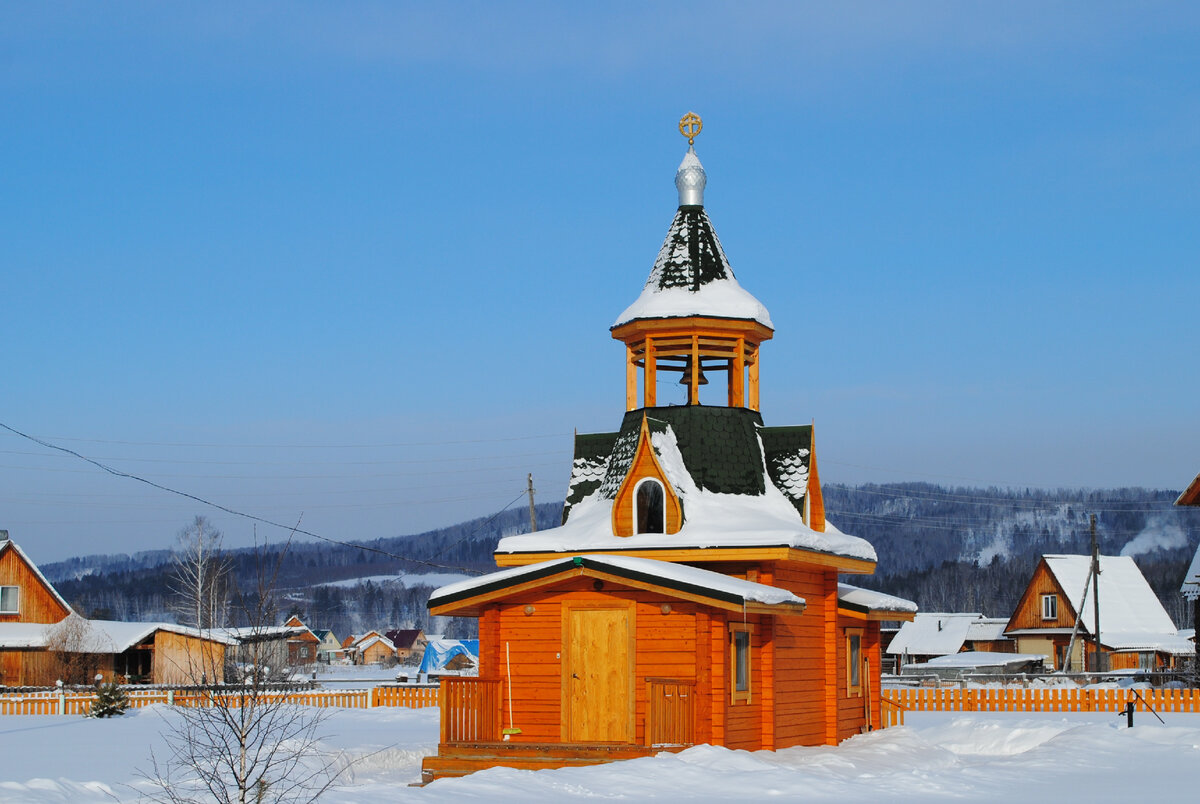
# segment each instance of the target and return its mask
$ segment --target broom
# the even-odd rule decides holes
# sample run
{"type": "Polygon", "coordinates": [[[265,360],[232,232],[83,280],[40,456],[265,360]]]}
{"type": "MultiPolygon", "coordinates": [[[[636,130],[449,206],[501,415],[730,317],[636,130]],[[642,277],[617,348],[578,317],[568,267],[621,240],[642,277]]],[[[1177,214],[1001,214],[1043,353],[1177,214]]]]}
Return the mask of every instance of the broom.
{"type": "Polygon", "coordinates": [[[502,730],[503,740],[508,741],[512,735],[522,733],[521,729],[514,726],[513,721],[513,708],[511,682],[511,665],[509,643],[506,641],[506,663],[507,685],[509,717],[510,725],[502,730]]]}

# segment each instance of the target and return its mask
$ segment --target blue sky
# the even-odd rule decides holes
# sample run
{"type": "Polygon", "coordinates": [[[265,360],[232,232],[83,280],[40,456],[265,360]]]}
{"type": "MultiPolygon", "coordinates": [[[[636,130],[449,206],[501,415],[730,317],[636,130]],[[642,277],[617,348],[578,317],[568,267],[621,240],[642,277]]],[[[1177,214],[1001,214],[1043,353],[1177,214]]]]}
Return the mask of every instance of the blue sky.
{"type": "MultiPolygon", "coordinates": [[[[1200,170],[1200,13],[1178,4],[749,3],[569,4],[6,4],[0,7],[0,222],[2,422],[129,472],[250,513],[346,540],[404,534],[494,511],[515,499],[532,471],[541,500],[561,499],[569,470],[572,431],[614,430],[623,411],[622,351],[607,329],[640,290],[675,209],[674,170],[687,146],[674,127],[688,109],[705,118],[696,147],[709,175],[706,205],[741,283],[769,307],[777,334],[763,349],[763,415],[769,424],[816,422],[822,479],[838,482],[925,480],[950,484],[1182,488],[1200,468],[1197,374],[1187,349],[1195,341],[1200,170]]],[[[0,430],[0,522],[37,560],[166,546],[195,513],[210,515],[234,545],[254,538],[249,522],[161,493],[0,430]]]]}

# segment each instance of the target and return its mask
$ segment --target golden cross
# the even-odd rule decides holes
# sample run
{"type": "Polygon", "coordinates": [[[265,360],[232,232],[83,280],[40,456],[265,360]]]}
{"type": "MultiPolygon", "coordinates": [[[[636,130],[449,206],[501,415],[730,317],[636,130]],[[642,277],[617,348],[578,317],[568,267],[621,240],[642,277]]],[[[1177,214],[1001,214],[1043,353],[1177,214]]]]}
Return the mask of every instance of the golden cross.
{"type": "Polygon", "coordinates": [[[694,139],[702,131],[702,121],[700,117],[694,113],[690,111],[680,119],[679,126],[680,133],[687,138],[690,146],[694,144],[694,139]]]}

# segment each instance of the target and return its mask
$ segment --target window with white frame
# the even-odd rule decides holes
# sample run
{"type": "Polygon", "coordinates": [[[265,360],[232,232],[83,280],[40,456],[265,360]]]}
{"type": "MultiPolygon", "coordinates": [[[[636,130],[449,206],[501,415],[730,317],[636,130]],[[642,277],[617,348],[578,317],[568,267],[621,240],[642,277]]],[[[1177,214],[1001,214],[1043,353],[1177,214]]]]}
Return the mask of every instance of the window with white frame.
{"type": "Polygon", "coordinates": [[[0,614],[15,614],[19,613],[19,587],[15,586],[0,586],[0,614]]]}
{"type": "Polygon", "coordinates": [[[635,492],[635,533],[665,533],[665,493],[662,485],[658,480],[651,478],[646,478],[638,483],[635,492]]]}
{"type": "Polygon", "coordinates": [[[1042,620],[1057,620],[1057,594],[1045,594],[1041,596],[1042,612],[1042,620]]]}

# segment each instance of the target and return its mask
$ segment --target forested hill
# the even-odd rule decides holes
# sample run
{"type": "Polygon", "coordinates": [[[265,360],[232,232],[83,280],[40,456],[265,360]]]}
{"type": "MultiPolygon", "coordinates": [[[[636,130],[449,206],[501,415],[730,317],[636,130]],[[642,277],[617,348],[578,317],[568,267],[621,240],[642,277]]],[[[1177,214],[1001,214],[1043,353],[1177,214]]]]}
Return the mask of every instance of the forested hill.
{"type": "MultiPolygon", "coordinates": [[[[1200,538],[1200,512],[1171,506],[1178,492],[1139,489],[1065,490],[952,488],[922,483],[903,484],[824,487],[827,515],[841,530],[868,539],[880,555],[877,575],[848,577],[848,581],[916,600],[923,610],[980,611],[990,616],[1008,616],[1042,553],[1087,553],[1089,517],[1094,513],[1103,554],[1132,554],[1180,627],[1191,625],[1178,594],[1179,583],[1200,538]]],[[[469,629],[474,623],[429,623],[424,604],[431,589],[448,581],[448,574],[471,574],[493,570],[492,553],[500,537],[529,531],[526,507],[419,534],[361,542],[365,549],[320,542],[292,543],[281,561],[277,583],[283,613],[299,613],[313,628],[331,627],[339,636],[372,628],[411,627],[469,629]],[[404,573],[403,582],[385,578],[404,573]]],[[[120,619],[158,619],[171,617],[168,581],[171,566],[170,551],[160,550],[132,555],[92,556],[43,566],[42,570],[81,612],[120,619]]],[[[238,584],[251,587],[264,556],[251,550],[230,551],[238,584]]],[[[536,518],[543,528],[559,523],[560,503],[538,505],[536,518]]],[[[265,558],[274,562],[275,546],[265,558]]]]}

